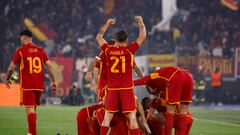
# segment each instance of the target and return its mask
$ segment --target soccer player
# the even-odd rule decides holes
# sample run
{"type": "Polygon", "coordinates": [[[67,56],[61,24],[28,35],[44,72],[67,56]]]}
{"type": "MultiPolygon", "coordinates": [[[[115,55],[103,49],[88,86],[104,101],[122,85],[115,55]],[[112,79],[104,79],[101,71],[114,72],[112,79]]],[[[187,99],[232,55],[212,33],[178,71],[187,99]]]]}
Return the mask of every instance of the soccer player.
{"type": "Polygon", "coordinates": [[[190,73],[183,69],[178,67],[167,67],[156,71],[153,73],[140,79],[135,81],[135,85],[139,85],[146,84],[148,85],[149,92],[152,94],[157,94],[161,93],[160,96],[161,97],[167,102],[166,109],[167,109],[165,113],[164,112],[165,122],[165,134],[167,135],[171,135],[173,126],[174,126],[174,117],[176,110],[177,105],[179,105],[179,116],[177,124],[177,127],[179,131],[179,135],[184,135],[186,131],[187,127],[188,106],[192,99],[193,81],[192,76],[190,73]]]}
{"type": "MultiPolygon", "coordinates": [[[[98,83],[97,97],[98,95],[98,102],[102,102],[103,99],[102,98],[106,95],[105,92],[106,94],[107,80],[107,64],[105,60],[105,54],[101,51],[99,55],[94,58],[91,62],[88,68],[88,71],[85,77],[85,80],[90,81],[90,80],[92,77],[92,73],[95,67],[99,69],[99,76],[98,78],[98,73],[97,71],[93,73],[94,75],[94,80],[97,85],[98,83]]],[[[107,43],[110,45],[114,45],[115,43],[115,41],[113,40],[111,40],[107,43]]]]}
{"type": "Polygon", "coordinates": [[[112,47],[108,45],[106,41],[103,37],[104,34],[109,27],[115,23],[115,19],[110,19],[104,24],[99,32],[96,37],[96,39],[102,50],[105,54],[107,63],[108,74],[107,91],[107,95],[105,103],[105,114],[104,119],[101,126],[101,132],[100,130],[101,135],[106,135],[108,131],[111,121],[115,112],[122,112],[127,114],[128,116],[131,131],[130,132],[131,135],[140,134],[139,125],[138,127],[136,116],[136,106],[135,99],[133,91],[132,68],[133,64],[133,58],[140,45],[142,44],[146,37],[146,32],[144,23],[141,16],[135,16],[135,20],[139,28],[139,35],[136,41],[129,45],[128,44],[128,40],[127,35],[125,31],[121,31],[117,32],[116,37],[116,46],[112,47]]]}
{"type": "MultiPolygon", "coordinates": [[[[98,97],[98,102],[102,102],[103,99],[102,98],[106,95],[107,81],[107,63],[105,61],[105,56],[103,52],[102,52],[92,60],[89,66],[88,71],[85,77],[86,80],[89,81],[91,80],[93,73],[93,80],[94,80],[97,85],[98,83],[98,89],[97,93],[98,97]],[[98,75],[98,71],[99,73],[99,78],[98,75]],[[94,70],[94,68],[96,69],[98,70],[94,70]]],[[[136,65],[135,60],[133,63],[133,68],[136,73],[140,78],[143,77],[143,73],[141,69],[141,68],[136,65]]]]}
{"type": "Polygon", "coordinates": [[[163,106],[163,102],[160,100],[156,98],[153,99],[148,97],[144,97],[142,101],[142,105],[144,109],[147,121],[148,124],[151,130],[152,134],[153,135],[165,135],[164,132],[164,123],[163,112],[167,111],[165,110],[167,109],[163,106]]]}
{"type": "MultiPolygon", "coordinates": [[[[165,135],[164,126],[164,118],[162,114],[165,112],[166,112],[166,101],[165,101],[162,99],[157,97],[153,99],[149,98],[150,97],[146,97],[142,100],[142,104],[146,113],[147,121],[149,125],[153,135],[165,135]]],[[[186,123],[187,127],[185,132],[184,135],[189,135],[190,130],[192,126],[193,120],[192,116],[190,112],[186,115],[183,116],[186,117],[186,123]]],[[[174,121],[175,135],[179,135],[180,134],[180,130],[178,128],[178,120],[180,116],[179,114],[178,107],[180,106],[177,106],[176,113],[174,117],[174,121]]]]}
{"type": "Polygon", "coordinates": [[[100,132],[100,127],[97,120],[94,116],[94,111],[95,111],[103,107],[103,104],[95,104],[90,106],[89,106],[82,109],[77,113],[77,123],[78,135],[91,135],[89,134],[98,135],[100,132]]]}
{"type": "Polygon", "coordinates": [[[40,98],[44,89],[44,63],[48,69],[50,75],[52,80],[52,89],[55,90],[57,89],[57,85],[56,78],[54,74],[52,66],[48,58],[48,57],[43,49],[32,43],[32,33],[28,30],[23,30],[20,34],[21,44],[22,42],[22,47],[18,48],[13,56],[13,58],[7,72],[7,78],[5,83],[7,88],[10,88],[11,81],[10,80],[12,74],[17,64],[19,67],[20,88],[21,92],[21,99],[20,104],[25,107],[26,115],[27,113],[28,127],[28,135],[35,135],[37,134],[36,127],[36,109],[39,104],[40,106],[40,98]]]}

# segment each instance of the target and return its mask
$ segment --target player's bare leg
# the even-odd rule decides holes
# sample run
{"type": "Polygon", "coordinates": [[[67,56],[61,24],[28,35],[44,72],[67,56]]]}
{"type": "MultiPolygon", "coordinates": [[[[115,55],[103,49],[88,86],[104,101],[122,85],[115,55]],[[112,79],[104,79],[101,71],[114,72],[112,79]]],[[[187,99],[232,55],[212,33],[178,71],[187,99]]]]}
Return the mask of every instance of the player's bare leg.
{"type": "Polygon", "coordinates": [[[112,119],[114,115],[115,114],[107,111],[105,111],[104,119],[101,125],[100,134],[101,135],[107,135],[107,134],[109,131],[110,124],[112,119]]]}
{"type": "Polygon", "coordinates": [[[182,114],[188,114],[188,110],[189,106],[188,108],[188,103],[182,103],[180,104],[179,113],[182,114]]]}
{"type": "Polygon", "coordinates": [[[167,110],[164,114],[165,120],[165,134],[167,135],[171,135],[172,133],[172,129],[174,125],[174,118],[176,107],[176,105],[174,104],[167,104],[167,110]]]}
{"type": "Polygon", "coordinates": [[[36,128],[36,107],[34,106],[30,107],[25,107],[25,111],[27,115],[28,125],[28,135],[37,135],[36,128]]]}
{"type": "Polygon", "coordinates": [[[130,128],[130,135],[140,135],[140,131],[137,120],[136,116],[136,112],[131,112],[127,114],[129,120],[130,128]]]}

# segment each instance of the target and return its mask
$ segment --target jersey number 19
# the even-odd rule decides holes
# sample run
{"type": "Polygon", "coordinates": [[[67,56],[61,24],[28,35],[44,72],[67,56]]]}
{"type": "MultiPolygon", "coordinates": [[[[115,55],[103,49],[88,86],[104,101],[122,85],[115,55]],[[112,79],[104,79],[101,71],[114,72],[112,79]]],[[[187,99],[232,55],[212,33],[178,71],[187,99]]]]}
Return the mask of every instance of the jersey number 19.
{"type": "Polygon", "coordinates": [[[35,73],[40,73],[42,71],[42,67],[41,60],[39,57],[27,57],[27,59],[29,62],[29,64],[30,74],[35,73]]]}

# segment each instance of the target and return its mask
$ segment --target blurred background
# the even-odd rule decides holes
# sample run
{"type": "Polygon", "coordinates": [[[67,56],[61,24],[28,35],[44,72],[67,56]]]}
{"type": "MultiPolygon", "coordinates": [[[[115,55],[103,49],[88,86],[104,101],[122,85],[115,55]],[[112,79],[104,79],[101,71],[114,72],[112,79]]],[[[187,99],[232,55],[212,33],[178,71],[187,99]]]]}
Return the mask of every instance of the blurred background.
{"type": "MultiPolygon", "coordinates": [[[[168,66],[180,66],[190,71],[193,75],[195,81],[193,105],[208,105],[219,106],[240,103],[240,31],[240,21],[239,0],[129,0],[34,0],[0,0],[0,83],[3,83],[6,77],[7,68],[11,61],[14,51],[21,46],[19,36],[20,31],[27,28],[33,32],[34,36],[34,43],[44,48],[54,65],[60,86],[57,92],[53,94],[50,88],[50,79],[47,73],[45,76],[46,82],[44,94],[42,98],[42,104],[84,105],[96,102],[96,96],[95,92],[97,87],[95,83],[85,81],[84,78],[90,61],[100,52],[95,37],[101,25],[110,17],[116,18],[117,22],[106,34],[106,39],[114,38],[114,33],[120,29],[127,30],[130,42],[134,41],[138,35],[138,30],[133,19],[135,15],[142,15],[148,32],[147,38],[144,44],[138,52],[135,58],[136,62],[142,69],[145,75],[154,71],[154,70],[168,66]],[[212,75],[218,67],[223,80],[220,89],[216,91],[211,85],[212,75]]],[[[7,90],[3,84],[0,85],[0,105],[15,105],[19,99],[18,88],[18,73],[16,69],[13,79],[16,83],[12,91],[7,90]]],[[[143,87],[136,87],[136,95],[141,99],[148,95],[146,91],[143,87]]]]}

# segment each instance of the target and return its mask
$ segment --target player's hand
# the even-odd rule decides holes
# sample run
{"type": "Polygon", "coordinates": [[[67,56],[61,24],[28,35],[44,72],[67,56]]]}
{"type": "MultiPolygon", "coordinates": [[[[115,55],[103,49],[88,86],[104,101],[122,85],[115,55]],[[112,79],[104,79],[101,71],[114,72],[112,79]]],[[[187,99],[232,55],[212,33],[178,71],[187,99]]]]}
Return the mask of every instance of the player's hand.
{"type": "Polygon", "coordinates": [[[147,135],[150,135],[151,133],[150,127],[148,125],[147,121],[143,121],[143,125],[145,129],[145,131],[147,135]]]}
{"type": "Polygon", "coordinates": [[[142,23],[143,21],[142,17],[140,16],[135,16],[135,21],[138,25],[142,23]]]}
{"type": "Polygon", "coordinates": [[[13,83],[9,80],[8,79],[5,83],[5,86],[9,89],[10,89],[10,85],[13,83]]]}
{"type": "Polygon", "coordinates": [[[85,74],[85,79],[86,81],[90,81],[92,78],[92,73],[91,72],[87,72],[86,76],[85,74]]]}
{"type": "Polygon", "coordinates": [[[114,23],[115,25],[116,20],[111,18],[107,20],[107,24],[113,25],[114,23]]]}
{"type": "Polygon", "coordinates": [[[59,85],[55,82],[52,82],[51,87],[53,91],[56,91],[58,86],[59,85]]]}

